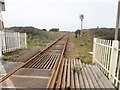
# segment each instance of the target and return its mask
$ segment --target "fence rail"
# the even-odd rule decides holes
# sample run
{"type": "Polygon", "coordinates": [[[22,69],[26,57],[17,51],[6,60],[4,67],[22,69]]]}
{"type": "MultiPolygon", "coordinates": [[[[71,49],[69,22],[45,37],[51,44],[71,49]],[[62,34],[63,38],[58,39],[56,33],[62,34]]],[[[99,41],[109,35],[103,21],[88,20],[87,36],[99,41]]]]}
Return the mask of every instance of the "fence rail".
{"type": "Polygon", "coordinates": [[[10,52],[18,49],[27,48],[27,42],[26,37],[26,33],[12,32],[8,31],[10,32],[2,31],[0,31],[0,58],[2,55],[2,53],[10,52]]]}
{"type": "Polygon", "coordinates": [[[109,79],[116,87],[120,88],[120,42],[117,40],[107,40],[94,38],[93,55],[93,63],[95,63],[101,70],[109,79]]]}

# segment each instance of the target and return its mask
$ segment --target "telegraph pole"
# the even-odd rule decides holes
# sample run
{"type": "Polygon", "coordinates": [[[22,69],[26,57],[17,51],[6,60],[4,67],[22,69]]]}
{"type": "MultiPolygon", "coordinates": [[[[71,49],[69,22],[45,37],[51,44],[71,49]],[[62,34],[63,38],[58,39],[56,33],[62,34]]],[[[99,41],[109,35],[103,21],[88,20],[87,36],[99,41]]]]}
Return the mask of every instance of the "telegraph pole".
{"type": "MultiPolygon", "coordinates": [[[[79,17],[81,21],[81,30],[82,32],[82,30],[83,28],[83,23],[84,15],[82,13],[79,17]]],[[[82,33],[81,31],[81,35],[80,34],[80,33],[79,31],[79,34],[80,36],[82,36],[82,33]]]]}
{"type": "Polygon", "coordinates": [[[118,6],[117,17],[116,24],[115,35],[114,39],[117,40],[118,40],[118,35],[119,29],[120,19],[119,21],[120,17],[120,0],[118,2],[118,6]]]}

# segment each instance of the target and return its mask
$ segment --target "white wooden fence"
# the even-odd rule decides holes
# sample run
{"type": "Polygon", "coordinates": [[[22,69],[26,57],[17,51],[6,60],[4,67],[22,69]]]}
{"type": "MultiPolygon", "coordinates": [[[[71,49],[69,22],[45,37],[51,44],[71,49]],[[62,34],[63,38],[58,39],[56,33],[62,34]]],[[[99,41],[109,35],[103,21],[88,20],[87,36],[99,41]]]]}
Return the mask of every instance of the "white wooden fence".
{"type": "Polygon", "coordinates": [[[27,48],[27,42],[26,37],[26,33],[12,32],[8,31],[10,32],[2,31],[0,31],[0,58],[2,55],[2,53],[10,52],[18,49],[27,48]]]}
{"type": "Polygon", "coordinates": [[[110,40],[107,40],[94,38],[93,53],[93,63],[95,63],[101,70],[109,79],[116,87],[120,88],[120,42],[117,40],[112,40],[114,41],[110,40]]]}

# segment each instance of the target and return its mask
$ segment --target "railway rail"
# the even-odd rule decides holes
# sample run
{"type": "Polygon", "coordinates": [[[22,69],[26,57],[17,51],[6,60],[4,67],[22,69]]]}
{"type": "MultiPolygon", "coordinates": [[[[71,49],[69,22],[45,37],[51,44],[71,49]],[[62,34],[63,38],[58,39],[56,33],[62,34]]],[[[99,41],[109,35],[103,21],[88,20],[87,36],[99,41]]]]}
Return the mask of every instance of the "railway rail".
{"type": "Polygon", "coordinates": [[[3,88],[10,87],[9,85],[12,85],[7,82],[9,82],[10,79],[12,81],[14,86],[12,87],[17,88],[28,88],[26,87],[35,88],[46,88],[49,80],[52,74],[53,71],[54,73],[54,70],[57,66],[58,64],[62,59],[67,45],[68,39],[66,36],[67,35],[65,35],[61,37],[55,41],[51,44],[46,47],[46,48],[39,52],[31,58],[26,62],[23,64],[22,64],[10,72],[1,79],[3,80],[0,80],[0,83],[2,83],[2,86],[3,88]],[[35,86],[37,85],[32,85],[27,83],[30,80],[34,81],[37,76],[39,78],[37,79],[42,79],[38,81],[40,82],[38,83],[42,83],[42,81],[45,81],[47,77],[47,83],[46,81],[44,84],[46,85],[35,86]],[[22,85],[19,83],[17,82],[21,82],[22,79],[24,79],[26,83],[24,83],[24,85],[22,85]],[[34,75],[32,75],[32,72],[37,73],[34,75]],[[7,86],[6,83],[7,83],[9,84],[7,86]],[[48,76],[46,77],[46,75],[50,75],[48,76]],[[40,75],[43,74],[42,76],[40,75]],[[44,78],[45,80],[43,80],[44,78]],[[28,79],[29,77],[29,80],[28,79]]]}

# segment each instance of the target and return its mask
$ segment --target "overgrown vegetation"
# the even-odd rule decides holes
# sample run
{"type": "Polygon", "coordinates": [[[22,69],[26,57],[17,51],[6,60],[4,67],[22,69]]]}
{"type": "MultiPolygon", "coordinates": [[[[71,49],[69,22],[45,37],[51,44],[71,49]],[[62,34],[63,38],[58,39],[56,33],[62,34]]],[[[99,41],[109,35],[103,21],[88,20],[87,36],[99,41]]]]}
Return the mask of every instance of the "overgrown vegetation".
{"type": "Polygon", "coordinates": [[[66,57],[66,58],[70,58],[73,59],[71,58],[79,59],[82,61],[80,62],[87,63],[91,63],[92,61],[92,55],[88,53],[92,51],[92,48],[93,44],[91,43],[93,43],[91,39],[93,39],[89,37],[88,33],[84,33],[83,32],[82,37],[78,38],[75,38],[75,33],[72,33],[69,35],[70,37],[69,43],[70,41],[71,45],[72,43],[74,47],[73,48],[72,46],[73,50],[65,53],[66,57]]]}
{"type": "Polygon", "coordinates": [[[38,49],[42,47],[47,45],[47,44],[51,42],[50,40],[43,40],[37,39],[31,38],[33,39],[29,38],[28,41],[28,47],[31,48],[38,48],[38,49]]]}
{"type": "Polygon", "coordinates": [[[72,69],[74,72],[78,72],[82,70],[86,65],[84,64],[80,65],[76,65],[72,67],[72,69]]]}
{"type": "MultiPolygon", "coordinates": [[[[26,33],[27,33],[28,48],[34,48],[39,49],[45,46],[58,38],[63,35],[63,34],[59,32],[60,33],[56,32],[49,32],[45,29],[39,29],[32,27],[12,27],[10,28],[5,28],[8,30],[13,30],[17,32],[26,33]]],[[[54,29],[53,27],[52,31],[54,29]]]]}
{"type": "MultiPolygon", "coordinates": [[[[69,52],[65,53],[67,59],[68,58],[72,58],[79,59],[82,61],[80,62],[87,63],[91,63],[92,61],[92,55],[88,52],[92,52],[93,48],[92,50],[93,44],[93,38],[95,37],[105,39],[114,39],[114,35],[115,29],[111,28],[107,29],[109,28],[98,28],[94,29],[88,29],[80,31],[81,34],[82,32],[82,36],[79,38],[75,38],[76,36],[77,33],[78,35],[79,30],[76,30],[76,32],[72,33],[71,32],[69,36],[70,38],[69,42],[73,44],[74,47],[72,47],[73,50],[69,52]]],[[[57,31],[55,32],[54,33],[54,28],[49,31],[53,31],[51,32],[49,32],[45,29],[39,29],[32,27],[13,27],[11,28],[6,28],[8,29],[23,33],[27,33],[28,39],[28,48],[35,48],[39,49],[45,46],[53,41],[62,35],[64,35],[57,31]]],[[[120,31],[119,33],[119,41],[120,39],[120,31]]]]}
{"type": "Polygon", "coordinates": [[[80,34],[81,34],[81,30],[77,29],[75,32],[75,37],[78,38],[79,38],[80,34]]]}
{"type": "Polygon", "coordinates": [[[59,28],[53,28],[48,31],[52,32],[59,32],[59,28]]]}
{"type": "MultiPolygon", "coordinates": [[[[114,39],[114,35],[115,29],[111,28],[98,28],[94,29],[89,29],[83,30],[81,31],[82,35],[80,38],[75,38],[76,36],[77,29],[76,32],[70,34],[69,37],[70,35],[70,40],[69,40],[73,45],[74,46],[72,51],[68,52],[65,53],[67,59],[68,58],[72,58],[79,59],[82,61],[80,62],[87,63],[91,63],[92,61],[92,55],[88,52],[92,52],[93,50],[93,39],[94,37],[103,39],[107,39],[111,40],[114,39]]],[[[120,31],[119,33],[119,41],[120,39],[120,31]]]]}
{"type": "Polygon", "coordinates": [[[11,60],[12,58],[12,56],[4,56],[3,59],[7,61],[7,60],[11,60]]]}
{"type": "MultiPolygon", "coordinates": [[[[93,28],[95,29],[90,29],[86,30],[88,29],[81,31],[84,33],[85,32],[89,34],[92,38],[95,37],[105,39],[113,40],[114,39],[115,29],[113,28],[93,28]]],[[[118,36],[120,41],[120,29],[119,31],[119,35],[118,36]]]]}

